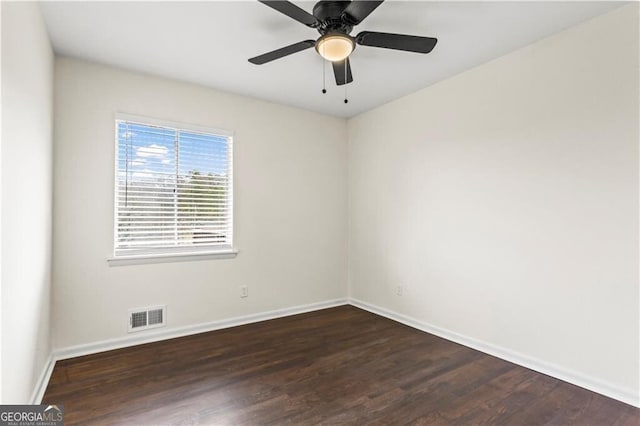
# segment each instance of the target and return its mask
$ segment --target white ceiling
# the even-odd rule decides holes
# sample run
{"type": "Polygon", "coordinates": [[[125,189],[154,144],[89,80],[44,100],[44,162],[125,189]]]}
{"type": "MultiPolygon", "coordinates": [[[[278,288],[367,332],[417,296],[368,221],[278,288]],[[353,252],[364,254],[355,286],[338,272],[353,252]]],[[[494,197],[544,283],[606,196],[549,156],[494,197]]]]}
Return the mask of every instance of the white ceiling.
{"type": "MultiPolygon", "coordinates": [[[[261,66],[250,64],[248,58],[303,40],[318,38],[317,32],[255,1],[173,2],[46,2],[41,5],[55,51],[61,54],[194,83],[287,105],[342,117],[350,117],[437,82],[624,4],[615,2],[460,2],[398,1],[388,0],[376,9],[352,34],[365,30],[401,33],[437,37],[440,41],[429,55],[359,46],[351,56],[354,83],[347,85],[349,104],[343,104],[345,89],[336,87],[331,68],[327,67],[327,94],[322,94],[322,61],[313,48],[261,66]]],[[[293,1],[297,5],[311,13],[314,2],[293,1]]]]}

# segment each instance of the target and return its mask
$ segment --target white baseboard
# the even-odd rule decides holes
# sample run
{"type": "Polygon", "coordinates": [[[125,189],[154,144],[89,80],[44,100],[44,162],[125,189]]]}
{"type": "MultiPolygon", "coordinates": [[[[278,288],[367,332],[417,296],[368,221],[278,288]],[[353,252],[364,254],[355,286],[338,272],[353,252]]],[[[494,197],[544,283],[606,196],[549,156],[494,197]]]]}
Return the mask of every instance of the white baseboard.
{"type": "Polygon", "coordinates": [[[496,345],[450,331],[372,304],[356,299],[350,298],[348,303],[354,306],[401,323],[416,329],[429,333],[516,364],[589,390],[640,408],[640,396],[638,390],[622,388],[600,380],[566,368],[524,355],[496,345]]]}
{"type": "Polygon", "coordinates": [[[50,353],[48,357],[47,361],[39,377],[30,399],[30,404],[40,404],[44,395],[55,365],[55,359],[53,353],[50,353]]]}
{"type": "Polygon", "coordinates": [[[637,391],[622,388],[562,367],[515,352],[508,349],[450,331],[357,299],[337,299],[221,320],[189,326],[161,330],[140,335],[133,335],[59,349],[51,354],[34,390],[31,400],[33,404],[40,404],[56,361],[116,349],[201,333],[283,317],[349,304],[414,328],[443,338],[553,377],[640,408],[640,397],[637,391]]]}
{"type": "Polygon", "coordinates": [[[175,338],[232,327],[304,313],[334,307],[348,304],[347,299],[335,299],[316,303],[275,310],[193,325],[166,329],[157,329],[153,331],[90,343],[58,349],[53,352],[54,360],[60,360],[142,344],[175,338]]]}
{"type": "Polygon", "coordinates": [[[54,350],[50,354],[33,391],[30,401],[31,404],[40,404],[53,371],[56,361],[86,355],[132,346],[196,334],[211,331],[268,320],[339,306],[348,304],[347,299],[335,299],[322,302],[269,311],[189,326],[161,330],[140,335],[128,335],[123,337],[101,341],[54,350]]]}

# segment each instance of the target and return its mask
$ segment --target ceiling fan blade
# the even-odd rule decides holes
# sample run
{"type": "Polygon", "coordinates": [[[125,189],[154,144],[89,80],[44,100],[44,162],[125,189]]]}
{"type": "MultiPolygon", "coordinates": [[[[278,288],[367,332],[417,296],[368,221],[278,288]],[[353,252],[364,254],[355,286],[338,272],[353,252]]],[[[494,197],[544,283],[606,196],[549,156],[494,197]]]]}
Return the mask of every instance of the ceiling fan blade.
{"type": "Polygon", "coordinates": [[[301,23],[310,27],[316,27],[319,23],[317,19],[312,15],[307,12],[294,4],[288,1],[275,1],[257,0],[262,3],[291,18],[301,23]]]}
{"type": "Polygon", "coordinates": [[[349,58],[346,58],[345,60],[337,62],[332,62],[336,83],[338,86],[350,83],[353,81],[349,58]]]}
{"type": "Polygon", "coordinates": [[[435,46],[437,42],[436,38],[425,37],[390,33],[386,33],[363,31],[356,36],[356,41],[359,45],[376,47],[400,50],[426,54],[430,52],[435,46]]]}
{"type": "Polygon", "coordinates": [[[260,55],[249,59],[249,63],[250,62],[257,65],[261,65],[266,63],[298,52],[309,48],[315,46],[315,41],[311,40],[306,40],[260,55]]]}
{"type": "Polygon", "coordinates": [[[373,1],[358,0],[354,0],[345,8],[344,13],[349,17],[349,21],[354,25],[356,25],[360,23],[381,4],[385,0],[373,1]]]}

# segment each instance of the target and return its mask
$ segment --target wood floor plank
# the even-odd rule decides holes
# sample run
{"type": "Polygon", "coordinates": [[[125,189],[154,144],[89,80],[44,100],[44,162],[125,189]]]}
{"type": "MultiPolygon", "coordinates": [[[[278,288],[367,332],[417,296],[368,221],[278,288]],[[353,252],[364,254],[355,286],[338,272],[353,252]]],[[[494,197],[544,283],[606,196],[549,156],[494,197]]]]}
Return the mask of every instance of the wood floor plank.
{"type": "Polygon", "coordinates": [[[66,424],[305,424],[418,424],[439,425],[495,424],[518,425],[560,424],[591,425],[640,425],[640,409],[619,402],[350,306],[345,306],[273,320],[56,362],[43,402],[64,404],[66,424]]]}

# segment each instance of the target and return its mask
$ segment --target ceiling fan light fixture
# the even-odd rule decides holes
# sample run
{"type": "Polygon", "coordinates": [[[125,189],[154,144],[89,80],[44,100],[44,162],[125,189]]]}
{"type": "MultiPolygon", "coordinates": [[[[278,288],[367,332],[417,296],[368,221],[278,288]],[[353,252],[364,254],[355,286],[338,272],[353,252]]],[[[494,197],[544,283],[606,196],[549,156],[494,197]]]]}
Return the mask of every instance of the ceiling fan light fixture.
{"type": "Polygon", "coordinates": [[[337,62],[342,61],[348,57],[353,52],[355,45],[354,39],[345,34],[337,34],[328,34],[324,35],[318,39],[315,47],[317,52],[325,59],[332,62],[337,62]]]}

